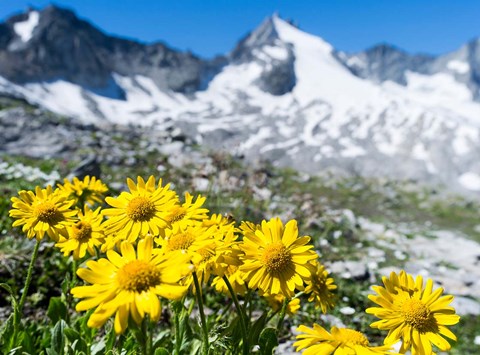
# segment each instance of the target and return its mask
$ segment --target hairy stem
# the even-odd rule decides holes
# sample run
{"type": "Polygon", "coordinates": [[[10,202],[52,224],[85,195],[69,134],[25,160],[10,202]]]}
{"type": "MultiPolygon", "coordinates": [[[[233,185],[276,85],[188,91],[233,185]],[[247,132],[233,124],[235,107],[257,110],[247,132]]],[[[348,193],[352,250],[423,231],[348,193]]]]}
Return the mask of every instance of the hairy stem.
{"type": "Polygon", "coordinates": [[[209,349],[209,337],[206,319],[203,306],[203,301],[201,289],[198,278],[195,272],[193,272],[193,278],[196,291],[197,305],[198,303],[199,312],[201,320],[201,325],[203,332],[203,353],[204,355],[208,355],[209,349]]]}
{"type": "Polygon", "coordinates": [[[248,328],[248,322],[247,317],[245,313],[245,308],[241,307],[235,292],[228,279],[226,276],[223,276],[223,279],[231,295],[232,299],[239,314],[242,334],[243,340],[243,354],[245,355],[249,354],[248,328]]]}
{"type": "Polygon", "coordinates": [[[37,258],[40,244],[40,240],[37,240],[32,255],[28,269],[26,278],[25,283],[21,297],[16,312],[14,309],[14,327],[13,338],[13,342],[15,345],[18,334],[20,322],[20,317],[21,319],[23,313],[23,309],[31,282],[32,280],[34,265],[37,258]]]}

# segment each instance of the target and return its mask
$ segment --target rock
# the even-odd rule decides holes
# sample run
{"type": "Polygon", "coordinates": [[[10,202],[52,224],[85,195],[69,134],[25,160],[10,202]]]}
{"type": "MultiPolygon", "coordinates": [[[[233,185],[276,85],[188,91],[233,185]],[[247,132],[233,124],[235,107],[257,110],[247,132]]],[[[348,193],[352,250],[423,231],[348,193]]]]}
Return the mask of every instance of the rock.
{"type": "Polygon", "coordinates": [[[456,296],[453,301],[452,305],[456,310],[457,314],[461,315],[460,316],[469,314],[474,315],[480,315],[480,303],[472,299],[465,297],[460,296],[456,296]]]}
{"type": "Polygon", "coordinates": [[[293,345],[295,341],[293,340],[289,340],[285,342],[280,344],[275,348],[274,353],[274,354],[283,355],[295,355],[300,354],[300,352],[296,352],[294,349],[293,345]]]}
{"type": "Polygon", "coordinates": [[[173,141],[175,142],[168,143],[163,145],[158,148],[158,150],[161,154],[170,156],[171,155],[177,155],[181,153],[183,148],[184,148],[184,143],[180,141],[173,141]]]}
{"type": "Polygon", "coordinates": [[[345,315],[352,315],[356,312],[354,308],[350,307],[346,306],[348,307],[343,307],[339,309],[339,312],[345,315]]]}
{"type": "Polygon", "coordinates": [[[196,191],[204,192],[207,191],[210,185],[210,180],[206,178],[201,177],[197,177],[192,180],[193,189],[196,191]]]}
{"type": "Polygon", "coordinates": [[[330,264],[328,267],[332,273],[340,275],[342,278],[360,280],[367,280],[369,277],[369,272],[367,268],[366,263],[358,261],[340,261],[330,264]]]}
{"type": "Polygon", "coordinates": [[[87,157],[87,158],[80,162],[80,164],[73,169],[69,176],[74,176],[82,180],[86,175],[99,178],[101,177],[101,170],[99,162],[95,155],[91,155],[87,157]]]}
{"type": "Polygon", "coordinates": [[[267,188],[258,188],[257,186],[253,186],[252,188],[254,193],[254,198],[257,200],[263,201],[267,201],[271,198],[272,192],[272,191],[267,188]]]}

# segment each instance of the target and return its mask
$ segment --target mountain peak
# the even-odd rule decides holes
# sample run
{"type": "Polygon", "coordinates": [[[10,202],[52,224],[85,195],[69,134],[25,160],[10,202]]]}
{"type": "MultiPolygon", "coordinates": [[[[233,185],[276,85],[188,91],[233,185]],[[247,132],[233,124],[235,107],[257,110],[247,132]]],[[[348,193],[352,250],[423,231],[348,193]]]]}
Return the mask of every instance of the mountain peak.
{"type": "Polygon", "coordinates": [[[275,20],[278,16],[275,14],[271,16],[266,18],[256,29],[251,32],[242,40],[240,42],[243,47],[257,47],[265,45],[271,45],[278,39],[278,35],[277,31],[275,27],[275,20]]]}
{"type": "Polygon", "coordinates": [[[276,12],[263,20],[260,25],[250,32],[240,40],[232,52],[230,53],[230,57],[236,60],[241,59],[251,60],[251,53],[266,46],[279,47],[289,46],[288,41],[282,38],[281,32],[301,32],[293,23],[292,21],[282,19],[277,12],[276,12]]]}

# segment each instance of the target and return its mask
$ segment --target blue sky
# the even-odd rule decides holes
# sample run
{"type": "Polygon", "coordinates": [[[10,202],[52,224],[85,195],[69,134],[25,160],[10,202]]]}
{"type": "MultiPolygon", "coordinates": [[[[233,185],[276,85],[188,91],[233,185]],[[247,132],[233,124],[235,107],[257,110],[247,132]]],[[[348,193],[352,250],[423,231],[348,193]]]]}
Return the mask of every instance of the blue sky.
{"type": "MultiPolygon", "coordinates": [[[[178,49],[190,50],[204,58],[229,52],[238,40],[262,21],[266,17],[277,11],[282,17],[292,19],[305,31],[320,36],[337,48],[349,52],[359,51],[381,42],[388,42],[411,52],[439,54],[454,50],[472,38],[480,36],[480,0],[332,0],[327,1],[315,0],[171,0],[56,0],[55,4],[75,10],[80,17],[87,19],[108,33],[149,42],[160,40],[178,49]]],[[[43,7],[52,2],[41,0],[0,0],[0,18],[4,20],[12,14],[24,10],[28,5],[43,7]]]]}

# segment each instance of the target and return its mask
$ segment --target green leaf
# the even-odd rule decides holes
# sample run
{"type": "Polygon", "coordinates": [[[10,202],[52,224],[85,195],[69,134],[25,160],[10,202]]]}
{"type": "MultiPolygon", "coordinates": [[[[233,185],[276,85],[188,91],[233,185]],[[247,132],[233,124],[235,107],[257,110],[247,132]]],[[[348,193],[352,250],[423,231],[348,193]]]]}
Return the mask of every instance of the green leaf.
{"type": "Polygon", "coordinates": [[[267,312],[264,312],[255,322],[249,330],[248,329],[249,335],[249,345],[258,344],[258,339],[260,334],[265,327],[267,318],[267,312]]]}
{"type": "Polygon", "coordinates": [[[14,323],[14,314],[12,313],[4,324],[0,333],[0,349],[4,352],[2,353],[7,353],[11,350],[14,345],[13,343],[14,323]]]}
{"type": "Polygon", "coordinates": [[[240,325],[241,320],[239,316],[236,316],[220,334],[224,337],[232,338],[231,339],[234,344],[238,344],[241,342],[242,338],[241,323],[240,325]]]}
{"type": "Polygon", "coordinates": [[[171,353],[165,348],[162,347],[155,349],[154,355],[168,355],[171,353]]]}
{"type": "Polygon", "coordinates": [[[174,313],[181,314],[184,309],[185,311],[185,307],[183,303],[179,301],[174,301],[170,303],[174,313]]]}
{"type": "Polygon", "coordinates": [[[47,316],[49,317],[52,322],[56,324],[59,320],[63,320],[67,319],[68,312],[67,307],[60,297],[52,297],[50,300],[47,312],[47,316]]]}
{"type": "Polygon", "coordinates": [[[64,333],[67,338],[70,342],[74,342],[76,340],[81,339],[81,337],[79,333],[75,330],[71,328],[65,328],[64,331],[64,333]]]}
{"type": "Polygon", "coordinates": [[[70,287],[71,282],[71,278],[70,273],[66,273],[65,277],[62,283],[61,284],[62,293],[65,294],[67,294],[71,287],[70,287]]]}
{"type": "Polygon", "coordinates": [[[9,352],[15,345],[13,337],[14,331],[14,327],[15,319],[18,319],[18,322],[20,322],[19,316],[20,317],[17,300],[16,301],[15,295],[12,289],[8,284],[4,283],[0,283],[0,287],[7,291],[10,296],[10,300],[13,312],[10,315],[4,324],[0,327],[0,349],[5,353],[9,352]]]}
{"type": "Polygon", "coordinates": [[[68,326],[66,322],[64,320],[60,319],[55,325],[51,331],[51,350],[58,354],[64,354],[65,340],[66,336],[65,334],[65,330],[68,326]]]}
{"type": "Polygon", "coordinates": [[[94,309],[92,309],[82,316],[76,319],[74,325],[75,327],[86,343],[92,343],[93,340],[97,332],[97,328],[92,328],[88,326],[88,320],[91,315],[94,311],[94,309]]]}
{"type": "Polygon", "coordinates": [[[21,345],[22,343],[22,350],[25,354],[26,353],[32,354],[37,352],[38,350],[39,349],[35,347],[34,337],[33,339],[32,334],[33,333],[31,330],[27,329],[19,334],[22,340],[21,345]]]}
{"type": "Polygon", "coordinates": [[[193,339],[191,343],[191,347],[190,354],[193,355],[199,354],[201,353],[201,349],[203,344],[201,340],[197,339],[193,339]]]}
{"type": "Polygon", "coordinates": [[[117,338],[113,325],[112,325],[110,330],[106,336],[105,343],[105,350],[106,352],[111,350],[114,348],[116,339],[117,338]]]}
{"type": "Polygon", "coordinates": [[[72,343],[71,348],[76,351],[75,352],[75,353],[79,353],[81,352],[86,353],[88,348],[86,341],[83,338],[77,331],[71,328],[68,327],[64,329],[64,333],[67,339],[72,343]]]}
{"type": "Polygon", "coordinates": [[[271,355],[273,354],[273,350],[278,344],[277,334],[276,329],[272,328],[264,328],[259,337],[260,353],[262,355],[271,355]]]}
{"type": "Polygon", "coordinates": [[[0,287],[4,289],[8,292],[12,299],[11,302],[13,307],[17,306],[17,303],[15,298],[15,294],[10,286],[11,285],[9,285],[5,283],[0,283],[0,287]]]}
{"type": "Polygon", "coordinates": [[[91,355],[104,354],[106,353],[105,348],[105,341],[103,338],[93,344],[92,345],[90,349],[91,353],[91,355]]]}

